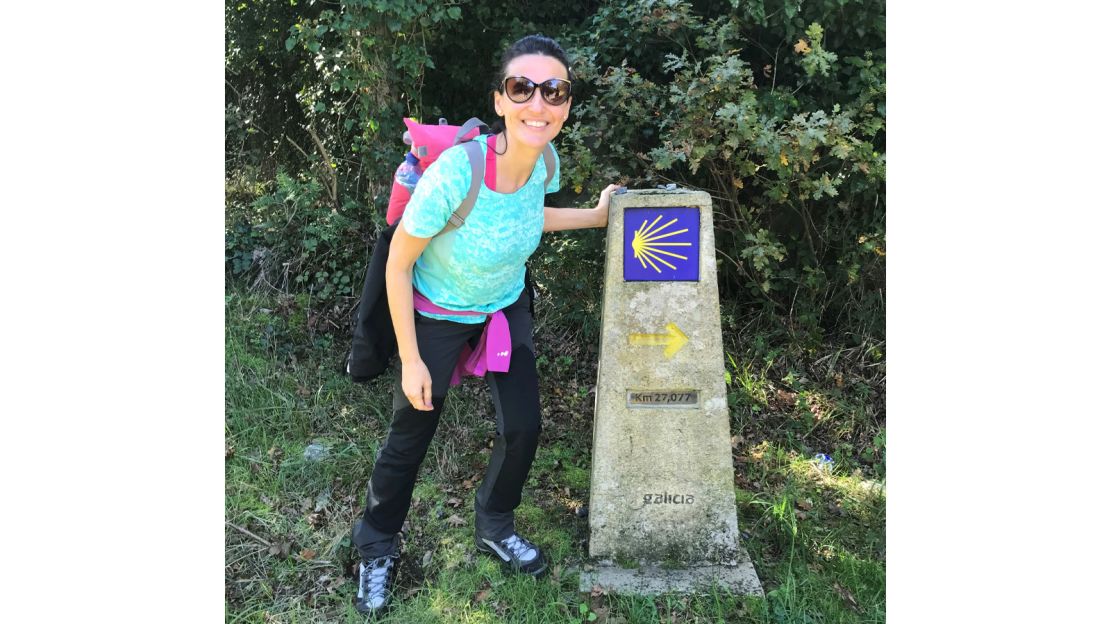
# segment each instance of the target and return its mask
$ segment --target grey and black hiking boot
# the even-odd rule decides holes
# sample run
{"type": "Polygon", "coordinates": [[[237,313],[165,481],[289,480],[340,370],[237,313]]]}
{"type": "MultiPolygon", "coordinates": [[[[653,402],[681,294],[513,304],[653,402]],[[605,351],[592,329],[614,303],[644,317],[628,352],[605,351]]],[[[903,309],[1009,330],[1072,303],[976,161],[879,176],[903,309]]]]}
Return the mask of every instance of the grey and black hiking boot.
{"type": "Polygon", "coordinates": [[[361,613],[376,614],[385,612],[390,605],[393,576],[394,556],[383,556],[368,561],[364,560],[360,563],[358,589],[355,604],[357,610],[361,613]]]}
{"type": "Polygon", "coordinates": [[[475,541],[478,550],[496,557],[516,571],[522,572],[537,577],[541,576],[547,569],[547,564],[540,548],[515,533],[504,540],[497,541],[476,536],[475,541]]]}

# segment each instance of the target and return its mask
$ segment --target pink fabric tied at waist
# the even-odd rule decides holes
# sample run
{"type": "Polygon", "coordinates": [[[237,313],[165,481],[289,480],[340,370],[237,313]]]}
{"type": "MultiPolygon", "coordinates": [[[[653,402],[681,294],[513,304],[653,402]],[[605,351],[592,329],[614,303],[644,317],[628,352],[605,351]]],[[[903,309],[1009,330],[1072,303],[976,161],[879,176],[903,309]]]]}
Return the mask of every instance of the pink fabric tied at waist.
{"type": "Polygon", "coordinates": [[[455,386],[459,384],[463,375],[484,376],[487,371],[500,372],[508,372],[511,358],[511,336],[507,319],[502,310],[489,314],[481,312],[449,310],[438,306],[414,289],[413,294],[414,308],[419,311],[447,315],[476,316],[488,316],[489,320],[484,329],[476,349],[472,350],[468,344],[464,344],[459,360],[452,374],[450,385],[455,386]]]}

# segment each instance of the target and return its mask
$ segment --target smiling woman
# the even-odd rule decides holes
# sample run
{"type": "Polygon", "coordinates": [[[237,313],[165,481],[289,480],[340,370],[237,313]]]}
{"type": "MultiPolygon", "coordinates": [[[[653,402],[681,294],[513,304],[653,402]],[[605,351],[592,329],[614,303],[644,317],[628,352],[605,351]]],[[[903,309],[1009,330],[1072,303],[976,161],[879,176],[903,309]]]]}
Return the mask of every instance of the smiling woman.
{"type": "Polygon", "coordinates": [[[526,182],[531,170],[530,162],[534,163],[546,145],[556,137],[569,116],[572,84],[569,73],[569,63],[561,49],[551,40],[525,38],[515,44],[503,56],[497,90],[493,93],[494,109],[500,119],[494,128],[500,128],[496,148],[499,192],[513,192],[526,182]]]}
{"type": "Polygon", "coordinates": [[[610,193],[618,187],[609,184],[593,209],[544,207],[544,195],[560,189],[559,157],[551,145],[571,111],[573,82],[565,52],[554,40],[536,34],[517,41],[504,53],[492,96],[500,120],[496,133],[474,137],[486,158],[486,179],[463,226],[438,236],[469,190],[472,170],[462,145],[447,150],[422,174],[389,246],[385,283],[402,368],[394,392],[392,424],[371,474],[364,513],[356,523],[351,537],[362,558],[356,605],[361,612],[382,612],[390,605],[394,563],[399,555],[399,533],[406,517],[421,462],[434,435],[447,392],[461,374],[484,375],[495,404],[497,432],[488,470],[475,501],[475,547],[516,571],[538,576],[549,567],[541,548],[516,533],[514,517],[538,445],[541,413],[532,331],[531,292],[525,285],[525,263],[538,246],[543,231],[606,226],[610,193]],[[540,156],[550,145],[556,165],[550,183],[540,156]]]}

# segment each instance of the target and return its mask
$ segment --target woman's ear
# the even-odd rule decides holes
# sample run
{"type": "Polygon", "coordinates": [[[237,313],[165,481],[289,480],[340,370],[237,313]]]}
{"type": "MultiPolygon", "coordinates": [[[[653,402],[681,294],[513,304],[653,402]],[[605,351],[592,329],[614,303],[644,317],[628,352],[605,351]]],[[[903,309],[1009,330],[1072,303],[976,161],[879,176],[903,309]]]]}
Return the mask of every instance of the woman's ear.
{"type": "Polygon", "coordinates": [[[500,102],[501,95],[499,91],[493,91],[493,100],[495,113],[499,116],[503,116],[503,113],[500,102]]]}

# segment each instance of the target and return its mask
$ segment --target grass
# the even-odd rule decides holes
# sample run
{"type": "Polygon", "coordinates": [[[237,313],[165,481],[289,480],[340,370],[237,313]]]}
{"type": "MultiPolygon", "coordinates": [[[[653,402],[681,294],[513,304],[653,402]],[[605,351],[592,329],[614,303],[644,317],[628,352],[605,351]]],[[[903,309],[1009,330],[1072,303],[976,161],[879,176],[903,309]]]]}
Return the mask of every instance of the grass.
{"type": "MultiPolygon", "coordinates": [[[[540,581],[504,573],[495,561],[476,555],[472,544],[473,498],[487,461],[494,432],[492,407],[484,383],[471,379],[453,392],[421,472],[405,531],[405,544],[397,581],[398,602],[385,621],[402,623],[585,622],[635,623],[666,622],[834,623],[885,621],[885,445],[881,345],[866,341],[809,352],[766,334],[726,334],[726,361],[736,474],[736,505],[744,546],[751,555],[767,595],[762,599],[714,593],[649,598],[578,592],[578,568],[588,564],[588,520],[579,513],[588,503],[596,349],[540,309],[537,327],[544,434],[517,516],[519,529],[544,547],[554,566],[540,581]],[[812,461],[818,451],[834,458],[831,470],[812,461]]],[[[367,386],[353,385],[338,372],[344,345],[308,327],[305,298],[252,293],[232,286],[226,304],[225,612],[227,622],[365,622],[352,606],[356,557],[348,538],[352,522],[361,511],[374,456],[388,426],[392,378],[389,374],[367,386]]]]}

